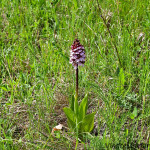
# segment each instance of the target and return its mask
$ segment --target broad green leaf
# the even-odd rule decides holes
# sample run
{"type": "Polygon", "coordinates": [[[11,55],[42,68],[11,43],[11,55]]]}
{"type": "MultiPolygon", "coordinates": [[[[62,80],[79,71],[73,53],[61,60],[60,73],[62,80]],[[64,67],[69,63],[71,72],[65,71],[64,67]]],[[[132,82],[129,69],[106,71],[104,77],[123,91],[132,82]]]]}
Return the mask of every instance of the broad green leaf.
{"type": "Polygon", "coordinates": [[[69,127],[74,131],[74,130],[76,127],[76,118],[75,121],[72,121],[69,117],[67,122],[69,127]]]}
{"type": "Polygon", "coordinates": [[[88,104],[87,106],[88,98],[87,93],[80,104],[79,109],[79,115],[80,121],[83,120],[83,117],[84,119],[87,111],[88,104]]]}
{"type": "Polygon", "coordinates": [[[73,94],[72,96],[71,103],[70,107],[73,112],[74,110],[74,106],[75,98],[73,94]]]}
{"type": "Polygon", "coordinates": [[[77,117],[78,115],[78,113],[79,107],[77,98],[75,98],[74,105],[74,111],[76,115],[77,117]]]}
{"type": "Polygon", "coordinates": [[[94,118],[95,112],[92,113],[87,115],[86,115],[84,119],[83,120],[81,128],[82,133],[83,132],[91,132],[94,126],[94,118]]]}
{"type": "Polygon", "coordinates": [[[67,117],[68,118],[74,122],[75,120],[76,115],[75,114],[70,108],[66,107],[64,107],[63,110],[65,114],[67,117]]]}
{"type": "Polygon", "coordinates": [[[63,110],[66,116],[67,116],[68,122],[68,126],[72,128],[73,130],[75,128],[76,122],[76,118],[77,120],[75,113],[70,109],[72,108],[64,107],[63,110]]]}

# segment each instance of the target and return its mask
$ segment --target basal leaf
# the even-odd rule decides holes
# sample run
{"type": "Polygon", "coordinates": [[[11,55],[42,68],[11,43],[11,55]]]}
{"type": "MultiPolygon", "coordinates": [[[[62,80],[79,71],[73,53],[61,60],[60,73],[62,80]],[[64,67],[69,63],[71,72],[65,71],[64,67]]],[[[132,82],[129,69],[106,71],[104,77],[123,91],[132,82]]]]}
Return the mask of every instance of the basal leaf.
{"type": "Polygon", "coordinates": [[[81,128],[82,133],[83,132],[91,132],[93,130],[94,124],[94,118],[95,112],[92,113],[87,115],[86,115],[84,119],[83,120],[81,128]]]}
{"type": "Polygon", "coordinates": [[[76,115],[77,117],[78,115],[79,107],[77,98],[75,98],[74,105],[74,111],[76,115]]]}
{"type": "MultiPolygon", "coordinates": [[[[71,120],[69,117],[67,122],[69,127],[73,130],[76,128],[76,122],[71,120]]],[[[75,120],[76,120],[76,119],[75,118],[75,120]]]]}
{"type": "Polygon", "coordinates": [[[70,109],[72,108],[64,107],[63,110],[66,116],[67,116],[68,122],[68,126],[72,129],[74,129],[76,126],[76,118],[77,120],[76,114],[70,109]]]}
{"type": "Polygon", "coordinates": [[[84,116],[85,117],[87,110],[88,104],[87,106],[88,98],[87,93],[80,104],[79,109],[79,115],[80,121],[83,120],[84,116]]]}
{"type": "Polygon", "coordinates": [[[76,116],[74,112],[69,108],[68,107],[64,107],[63,110],[65,114],[67,117],[67,119],[69,119],[74,122],[75,122],[76,116]]]}
{"type": "Polygon", "coordinates": [[[74,106],[75,98],[73,94],[72,96],[71,103],[70,107],[73,112],[74,110],[74,106]]]}

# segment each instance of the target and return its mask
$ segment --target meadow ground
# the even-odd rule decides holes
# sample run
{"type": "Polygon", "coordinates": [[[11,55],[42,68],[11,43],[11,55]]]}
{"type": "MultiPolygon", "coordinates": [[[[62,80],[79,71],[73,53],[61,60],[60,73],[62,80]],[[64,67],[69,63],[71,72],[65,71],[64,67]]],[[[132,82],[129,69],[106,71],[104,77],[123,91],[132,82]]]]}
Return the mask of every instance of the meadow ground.
{"type": "Polygon", "coordinates": [[[59,149],[63,150],[76,148],[81,149],[150,149],[150,51],[150,2],[147,0],[95,0],[91,1],[85,0],[51,0],[53,1],[45,0],[1,0],[0,3],[0,150],[40,150],[59,149]],[[81,100],[87,92],[89,94],[88,98],[89,104],[88,112],[96,111],[93,133],[87,135],[87,142],[76,144],[76,135],[68,130],[64,130],[53,136],[51,134],[52,129],[60,123],[67,127],[66,118],[62,109],[69,104],[71,97],[75,92],[75,72],[71,64],[69,64],[69,58],[71,46],[76,36],[84,46],[86,51],[86,61],[84,67],[79,67],[79,99],[81,100]]]}

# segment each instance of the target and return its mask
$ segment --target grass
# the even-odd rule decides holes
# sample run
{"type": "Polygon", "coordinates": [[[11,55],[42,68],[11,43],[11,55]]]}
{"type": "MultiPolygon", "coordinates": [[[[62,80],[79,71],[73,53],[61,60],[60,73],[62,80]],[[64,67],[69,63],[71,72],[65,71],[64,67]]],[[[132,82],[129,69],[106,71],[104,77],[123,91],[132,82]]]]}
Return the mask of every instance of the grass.
{"type": "Polygon", "coordinates": [[[87,92],[89,94],[89,112],[96,110],[95,125],[93,132],[87,138],[87,144],[79,143],[77,148],[94,149],[150,149],[150,64],[150,39],[150,2],[147,0],[138,1],[124,0],[109,0],[105,1],[101,0],[97,1],[75,0],[71,1],[65,0],[55,0],[51,1],[37,0],[32,1],[14,0],[1,0],[0,3],[0,99],[0,149],[4,150],[49,149],[71,149],[75,148],[76,143],[74,134],[66,131],[59,133],[54,138],[51,134],[52,128],[61,123],[66,126],[66,118],[62,110],[68,104],[75,89],[75,73],[73,68],[69,63],[70,47],[77,35],[80,41],[84,46],[86,50],[86,62],[84,67],[79,67],[79,96],[81,100],[87,92]]]}

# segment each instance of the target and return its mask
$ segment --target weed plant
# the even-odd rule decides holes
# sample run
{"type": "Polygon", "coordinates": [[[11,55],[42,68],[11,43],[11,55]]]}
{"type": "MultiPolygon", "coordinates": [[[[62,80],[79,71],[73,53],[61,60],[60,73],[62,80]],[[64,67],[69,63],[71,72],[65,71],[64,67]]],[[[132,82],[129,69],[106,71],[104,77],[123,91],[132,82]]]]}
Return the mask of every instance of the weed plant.
{"type": "Polygon", "coordinates": [[[147,0],[106,0],[95,0],[91,1],[83,0],[74,0],[70,1],[66,0],[54,0],[50,1],[40,0],[1,0],[0,3],[0,150],[22,150],[61,149],[73,149],[75,145],[79,148],[92,149],[150,149],[150,45],[150,2],[147,0]],[[74,71],[69,63],[70,46],[75,38],[76,34],[85,47],[86,53],[86,60],[85,67],[80,67],[79,76],[79,100],[83,99],[85,93],[89,93],[88,99],[89,103],[88,113],[96,112],[95,119],[94,131],[86,137],[88,142],[76,145],[75,136],[71,132],[63,131],[59,133],[54,138],[51,134],[52,128],[60,123],[67,126],[63,108],[67,107],[75,88],[75,76],[74,71]]]}

